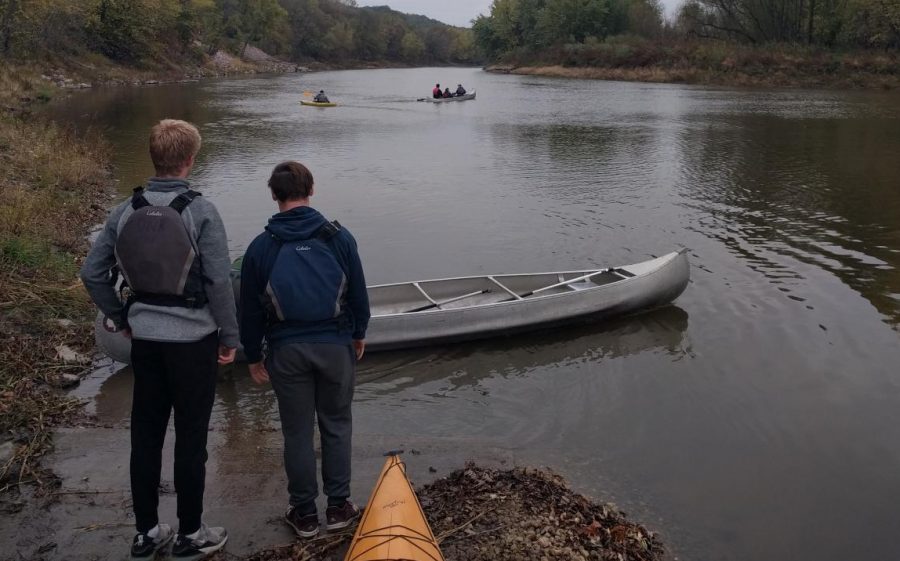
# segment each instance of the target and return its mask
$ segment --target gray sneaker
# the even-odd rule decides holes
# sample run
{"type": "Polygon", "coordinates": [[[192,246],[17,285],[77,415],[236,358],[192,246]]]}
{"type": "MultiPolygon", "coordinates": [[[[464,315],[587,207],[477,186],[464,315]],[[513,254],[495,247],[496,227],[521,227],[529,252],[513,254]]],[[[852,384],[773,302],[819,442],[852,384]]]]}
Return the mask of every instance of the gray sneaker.
{"type": "Polygon", "coordinates": [[[152,537],[146,533],[139,533],[135,535],[131,548],[131,559],[136,561],[150,559],[154,557],[158,551],[167,546],[173,539],[174,533],[169,525],[159,523],[157,535],[152,537]]]}
{"type": "Polygon", "coordinates": [[[191,538],[186,535],[179,533],[176,538],[172,551],[172,556],[177,559],[184,560],[196,560],[201,559],[217,551],[223,547],[227,541],[227,531],[221,527],[207,527],[204,523],[197,533],[195,537],[191,538]]]}

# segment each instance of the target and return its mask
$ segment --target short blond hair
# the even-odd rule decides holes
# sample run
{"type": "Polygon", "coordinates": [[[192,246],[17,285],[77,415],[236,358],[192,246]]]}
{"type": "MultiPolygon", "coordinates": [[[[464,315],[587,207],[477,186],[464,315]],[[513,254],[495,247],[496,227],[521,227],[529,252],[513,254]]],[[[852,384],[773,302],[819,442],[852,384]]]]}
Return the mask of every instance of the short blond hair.
{"type": "Polygon", "coordinates": [[[163,119],[151,129],[149,146],[151,158],[157,175],[163,176],[176,174],[184,168],[189,159],[199,152],[201,145],[201,137],[197,127],[185,121],[172,119],[163,119]]]}

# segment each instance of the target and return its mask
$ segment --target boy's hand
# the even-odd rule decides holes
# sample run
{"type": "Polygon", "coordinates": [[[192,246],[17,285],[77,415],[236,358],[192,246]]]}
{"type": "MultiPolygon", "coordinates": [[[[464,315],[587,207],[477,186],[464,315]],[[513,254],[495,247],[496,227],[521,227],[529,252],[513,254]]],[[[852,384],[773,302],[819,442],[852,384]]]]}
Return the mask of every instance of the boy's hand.
{"type": "Polygon", "coordinates": [[[236,349],[227,347],[223,345],[219,345],[218,350],[218,365],[226,365],[232,363],[235,359],[236,353],[236,349]]]}
{"type": "Polygon", "coordinates": [[[260,362],[249,364],[249,369],[251,377],[256,384],[261,385],[269,382],[269,376],[263,361],[260,362]]]}
{"type": "Polygon", "coordinates": [[[130,328],[126,327],[120,328],[115,324],[111,318],[105,317],[102,323],[104,329],[108,332],[112,333],[121,332],[124,337],[131,339],[132,335],[130,328]]]}
{"type": "Polygon", "coordinates": [[[365,342],[364,338],[359,340],[353,340],[352,344],[356,355],[357,360],[361,360],[364,354],[365,350],[365,342]]]}

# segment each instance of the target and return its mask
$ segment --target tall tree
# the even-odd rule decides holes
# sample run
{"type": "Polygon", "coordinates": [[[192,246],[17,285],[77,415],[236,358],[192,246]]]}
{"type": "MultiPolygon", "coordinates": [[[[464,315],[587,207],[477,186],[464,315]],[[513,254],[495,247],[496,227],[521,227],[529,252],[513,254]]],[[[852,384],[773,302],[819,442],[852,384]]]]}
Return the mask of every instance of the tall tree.
{"type": "Polygon", "coordinates": [[[149,18],[147,7],[143,0],[100,0],[94,12],[89,18],[87,24],[88,35],[99,51],[112,59],[127,62],[139,62],[149,51],[147,40],[147,22],[149,18]]]}
{"type": "Polygon", "coordinates": [[[250,43],[260,43],[266,40],[279,41],[287,19],[287,13],[276,0],[239,0],[237,12],[232,16],[231,23],[241,42],[241,55],[250,43]]]}
{"type": "Polygon", "coordinates": [[[411,31],[407,31],[404,35],[402,40],[401,55],[403,59],[409,62],[415,62],[421,60],[425,52],[425,45],[422,39],[415,33],[411,31]]]}

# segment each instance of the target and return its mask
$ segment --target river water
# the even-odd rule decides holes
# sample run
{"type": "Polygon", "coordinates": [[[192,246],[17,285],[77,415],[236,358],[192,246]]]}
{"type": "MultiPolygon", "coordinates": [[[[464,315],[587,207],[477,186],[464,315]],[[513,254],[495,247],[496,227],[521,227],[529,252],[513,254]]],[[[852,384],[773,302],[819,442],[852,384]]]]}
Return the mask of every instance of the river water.
{"type": "MultiPolygon", "coordinates": [[[[308,164],[317,181],[313,205],[355,233],[370,284],[468,274],[525,272],[626,264],[683,247],[691,248],[692,282],[674,306],[635,318],[508,339],[367,357],[361,364],[355,409],[355,426],[364,433],[485,438],[560,470],[583,492],[616,502],[660,534],[678,558],[703,560],[900,560],[900,553],[900,334],[900,95],[883,93],[748,90],[491,75],[473,68],[350,71],[232,79],[132,89],[121,88],[78,95],[53,109],[65,119],[101,128],[111,142],[123,194],[151,173],[145,147],[148,127],[160,117],[177,117],[197,122],[205,140],[193,180],[224,216],[233,255],[238,257],[275,209],[264,184],[274,164],[294,158],[308,164]],[[476,101],[438,105],[417,102],[436,82],[478,90],[476,101]],[[323,88],[339,108],[300,107],[302,92],[323,88]]],[[[273,395],[239,378],[221,389],[213,423],[234,414],[250,423],[278,423],[273,395]]],[[[120,418],[128,414],[122,403],[104,400],[100,394],[96,410],[120,418]]]]}

